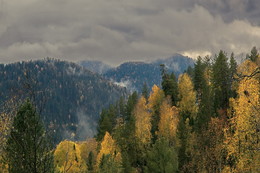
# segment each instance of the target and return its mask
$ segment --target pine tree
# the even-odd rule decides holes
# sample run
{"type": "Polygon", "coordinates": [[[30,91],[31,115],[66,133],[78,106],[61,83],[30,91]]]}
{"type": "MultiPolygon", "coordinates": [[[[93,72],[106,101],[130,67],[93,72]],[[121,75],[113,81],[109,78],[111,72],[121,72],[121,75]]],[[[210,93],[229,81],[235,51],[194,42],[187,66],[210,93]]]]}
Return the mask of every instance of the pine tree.
{"type": "Polygon", "coordinates": [[[7,163],[9,167],[9,172],[20,173],[29,173],[27,172],[36,173],[40,172],[45,173],[53,172],[53,154],[51,150],[51,146],[46,133],[44,129],[43,123],[41,121],[39,116],[36,111],[35,107],[31,104],[29,100],[26,100],[24,104],[21,105],[14,119],[13,126],[5,148],[6,158],[7,163]]]}
{"type": "Polygon", "coordinates": [[[230,67],[230,75],[229,84],[230,82],[229,86],[231,87],[231,92],[230,97],[233,97],[233,99],[236,95],[235,89],[233,88],[232,87],[233,81],[234,83],[234,78],[237,72],[237,63],[234,57],[234,53],[231,54],[229,65],[230,67]]]}
{"type": "Polygon", "coordinates": [[[97,133],[96,137],[97,141],[101,141],[103,138],[106,132],[107,132],[111,133],[116,124],[117,112],[116,107],[113,105],[109,105],[111,106],[107,109],[102,110],[102,112],[100,116],[100,119],[98,124],[97,133]]]}
{"type": "Polygon", "coordinates": [[[176,77],[174,73],[169,74],[166,72],[165,65],[161,65],[161,69],[162,81],[161,86],[162,84],[162,88],[164,92],[165,96],[170,96],[172,101],[172,105],[175,106],[177,105],[178,97],[178,90],[177,81],[176,77]]]}
{"type": "Polygon", "coordinates": [[[230,77],[229,78],[230,74],[229,66],[227,60],[228,60],[224,52],[222,51],[220,51],[218,56],[216,58],[212,68],[212,84],[214,95],[214,106],[216,113],[219,109],[223,109],[224,110],[228,108],[228,103],[230,95],[230,91],[231,85],[229,81],[230,77]]]}
{"type": "Polygon", "coordinates": [[[142,96],[147,100],[148,100],[149,94],[149,90],[147,85],[146,82],[145,82],[142,89],[142,96]]]}
{"type": "Polygon", "coordinates": [[[202,99],[203,90],[206,85],[205,73],[204,72],[206,68],[205,64],[203,64],[201,56],[200,58],[199,56],[195,64],[194,71],[194,88],[196,91],[197,95],[197,99],[199,103],[202,99]]]}
{"type": "Polygon", "coordinates": [[[148,152],[147,157],[147,166],[145,170],[145,172],[150,173],[150,172],[157,173],[172,173],[177,172],[178,168],[178,160],[176,151],[173,147],[169,145],[169,141],[164,138],[161,138],[157,140],[150,151],[148,152]]]}
{"type": "Polygon", "coordinates": [[[259,56],[258,50],[257,50],[255,46],[251,49],[251,53],[252,54],[248,55],[248,57],[251,61],[256,62],[256,61],[259,56]]]}

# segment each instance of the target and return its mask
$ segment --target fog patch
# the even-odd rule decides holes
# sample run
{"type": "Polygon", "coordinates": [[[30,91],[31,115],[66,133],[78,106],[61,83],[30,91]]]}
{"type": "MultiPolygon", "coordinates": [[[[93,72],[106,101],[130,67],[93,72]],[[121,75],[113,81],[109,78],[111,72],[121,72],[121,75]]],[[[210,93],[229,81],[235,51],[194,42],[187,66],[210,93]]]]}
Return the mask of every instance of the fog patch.
{"type": "Polygon", "coordinates": [[[114,83],[114,84],[119,86],[122,87],[126,88],[128,91],[132,92],[136,91],[136,89],[130,80],[121,80],[120,82],[114,81],[112,79],[112,83],[114,83]]]}
{"type": "Polygon", "coordinates": [[[95,120],[90,118],[93,117],[88,115],[83,111],[82,110],[78,112],[77,113],[76,117],[77,115],[78,122],[76,134],[77,138],[81,140],[84,140],[88,138],[93,138],[96,133],[96,129],[97,125],[94,121],[95,120]]]}

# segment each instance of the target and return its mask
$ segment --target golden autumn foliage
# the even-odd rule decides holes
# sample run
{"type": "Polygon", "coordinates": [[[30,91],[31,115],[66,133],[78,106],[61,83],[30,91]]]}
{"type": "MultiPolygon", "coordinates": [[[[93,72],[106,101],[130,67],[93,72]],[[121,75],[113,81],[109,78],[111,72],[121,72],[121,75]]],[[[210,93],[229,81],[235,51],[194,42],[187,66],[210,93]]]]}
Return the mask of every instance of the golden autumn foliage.
{"type": "Polygon", "coordinates": [[[185,73],[181,75],[180,74],[178,87],[179,89],[179,96],[180,100],[179,105],[180,111],[184,112],[185,113],[190,113],[195,119],[194,115],[195,117],[198,107],[197,109],[196,102],[196,93],[195,93],[193,84],[191,79],[188,74],[185,73]]]}
{"type": "Polygon", "coordinates": [[[164,93],[163,90],[162,90],[156,85],[155,84],[152,88],[152,90],[148,99],[148,107],[154,114],[155,108],[155,107],[161,103],[164,97],[164,93]]]}
{"type": "Polygon", "coordinates": [[[178,109],[174,106],[172,107],[169,99],[165,99],[160,107],[160,119],[158,127],[159,131],[158,132],[158,136],[161,136],[165,138],[170,141],[172,141],[175,139],[176,135],[177,128],[178,124],[178,109]]]}
{"type": "Polygon", "coordinates": [[[54,153],[54,157],[55,171],[65,173],[65,172],[72,173],[82,173],[87,171],[87,167],[86,163],[81,157],[81,153],[80,149],[79,144],[78,144],[74,142],[65,140],[58,144],[58,145],[54,153]]]}
{"type": "Polygon", "coordinates": [[[143,97],[141,97],[138,101],[134,109],[134,111],[133,113],[135,117],[135,135],[138,140],[141,144],[145,145],[150,143],[151,139],[151,114],[152,113],[148,112],[148,108],[146,103],[146,99],[143,97]]]}
{"type": "MultiPolygon", "coordinates": [[[[259,141],[260,131],[259,133],[260,115],[260,92],[259,94],[260,88],[259,80],[257,80],[255,75],[255,77],[246,77],[241,80],[238,85],[238,91],[237,89],[238,97],[235,99],[230,99],[231,110],[234,112],[230,111],[229,110],[231,118],[231,132],[226,129],[226,134],[227,138],[226,143],[228,150],[228,154],[230,158],[235,156],[237,160],[237,165],[233,172],[257,172],[260,166],[260,156],[259,149],[260,145],[259,141]]],[[[245,75],[249,75],[257,68],[256,64],[248,60],[246,60],[238,69],[238,73],[245,75]]]]}
{"type": "Polygon", "coordinates": [[[113,158],[112,159],[119,163],[123,162],[122,161],[121,154],[119,149],[111,135],[107,132],[106,132],[102,142],[101,143],[101,147],[99,153],[98,152],[96,163],[97,161],[97,167],[98,167],[101,161],[102,157],[106,155],[111,155],[109,156],[113,158]]]}
{"type": "Polygon", "coordinates": [[[80,152],[81,158],[85,161],[87,161],[89,156],[89,153],[92,152],[94,157],[93,159],[96,160],[97,154],[97,150],[96,152],[98,144],[96,140],[94,138],[90,138],[92,139],[89,139],[86,141],[78,143],[78,145],[80,152]]]}

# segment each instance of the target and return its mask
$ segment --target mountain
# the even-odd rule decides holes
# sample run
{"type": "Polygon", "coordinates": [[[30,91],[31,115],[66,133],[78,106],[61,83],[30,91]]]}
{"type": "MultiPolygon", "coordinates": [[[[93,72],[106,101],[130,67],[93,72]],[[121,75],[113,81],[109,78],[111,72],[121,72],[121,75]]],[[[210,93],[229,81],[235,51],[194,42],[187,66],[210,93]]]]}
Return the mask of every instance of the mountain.
{"type": "Polygon", "coordinates": [[[174,56],[164,59],[159,59],[149,63],[141,62],[128,62],[124,63],[117,67],[109,70],[106,73],[102,74],[108,79],[112,81],[116,84],[120,86],[126,87],[128,90],[132,91],[136,90],[140,93],[145,82],[150,90],[154,84],[158,85],[159,87],[161,84],[161,77],[160,64],[164,64],[168,72],[174,72],[177,77],[178,77],[178,75],[182,73],[190,66],[194,66],[194,62],[191,58],[183,56],[179,54],[175,54],[174,56]]]}
{"type": "Polygon", "coordinates": [[[19,62],[5,65],[0,63],[0,105],[11,99],[19,101],[29,97],[33,99],[36,105],[41,112],[41,117],[44,121],[46,126],[52,131],[56,142],[68,138],[76,140],[81,140],[91,136],[95,133],[96,123],[99,119],[99,115],[102,109],[117,101],[121,96],[125,96],[126,92],[125,88],[120,87],[105,79],[101,76],[88,70],[77,64],[48,58],[49,59],[25,62],[19,62]]]}
{"type": "Polygon", "coordinates": [[[151,86],[154,84],[158,84],[158,80],[161,80],[160,68],[161,67],[156,65],[148,63],[140,62],[128,62],[122,64],[116,68],[114,69],[109,70],[103,75],[108,79],[109,79],[115,83],[116,84],[120,86],[126,87],[127,89],[131,91],[136,91],[134,90],[140,91],[145,83],[149,86],[151,86]]]}
{"type": "Polygon", "coordinates": [[[194,61],[193,59],[186,56],[184,56],[180,54],[175,54],[174,56],[164,59],[158,59],[151,63],[158,66],[161,66],[159,65],[164,64],[166,68],[169,72],[174,72],[176,76],[177,76],[184,72],[189,66],[193,67],[194,65],[194,61]]]}
{"type": "Polygon", "coordinates": [[[110,69],[112,68],[112,67],[100,61],[84,60],[86,61],[80,61],[79,64],[80,65],[84,67],[90,71],[94,72],[95,73],[102,74],[106,72],[110,69]]]}

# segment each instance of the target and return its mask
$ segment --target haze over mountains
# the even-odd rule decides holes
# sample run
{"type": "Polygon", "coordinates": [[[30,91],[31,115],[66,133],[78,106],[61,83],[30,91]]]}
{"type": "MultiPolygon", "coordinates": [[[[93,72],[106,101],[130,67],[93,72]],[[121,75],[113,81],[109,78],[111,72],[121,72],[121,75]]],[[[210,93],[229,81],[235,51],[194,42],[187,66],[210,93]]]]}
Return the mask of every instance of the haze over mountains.
{"type": "Polygon", "coordinates": [[[36,105],[42,110],[41,114],[46,126],[49,126],[54,133],[55,141],[59,141],[65,138],[77,140],[82,140],[88,137],[92,137],[95,133],[96,123],[99,118],[99,115],[102,109],[116,102],[121,96],[126,96],[126,90],[105,79],[101,76],[88,70],[77,64],[69,62],[51,59],[44,59],[46,60],[41,60],[25,62],[19,62],[5,65],[0,63],[0,104],[3,105],[5,101],[12,99],[18,102],[28,97],[34,100],[36,105]]]}
{"type": "Polygon", "coordinates": [[[28,97],[34,100],[39,109],[46,126],[54,133],[54,137],[56,142],[64,139],[83,140],[88,137],[93,137],[96,132],[96,126],[101,112],[103,108],[107,108],[111,104],[116,103],[120,97],[126,97],[130,92],[137,91],[140,93],[145,82],[149,89],[155,84],[160,86],[161,80],[160,64],[166,64],[166,68],[177,75],[181,73],[194,63],[192,59],[181,55],[175,55],[166,59],[159,59],[150,63],[142,62],[126,62],[117,67],[112,67],[97,61],[90,61],[80,62],[80,65],[70,62],[47,58],[43,60],[20,62],[9,64],[0,64],[0,104],[2,105],[7,101],[11,99],[18,102],[28,97]]]}
{"type": "Polygon", "coordinates": [[[194,60],[188,57],[176,54],[171,57],[164,59],[158,59],[154,61],[150,62],[137,62],[139,61],[131,62],[126,62],[122,64],[117,67],[110,67],[102,62],[92,61],[83,61],[79,63],[89,70],[103,75],[107,79],[112,81],[116,84],[120,86],[125,87],[130,91],[136,91],[140,92],[144,84],[146,83],[149,89],[155,84],[159,86],[161,85],[161,79],[160,64],[164,64],[168,72],[173,72],[177,76],[182,73],[190,66],[192,67],[194,64],[194,60]]]}

